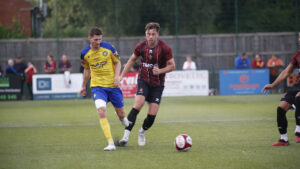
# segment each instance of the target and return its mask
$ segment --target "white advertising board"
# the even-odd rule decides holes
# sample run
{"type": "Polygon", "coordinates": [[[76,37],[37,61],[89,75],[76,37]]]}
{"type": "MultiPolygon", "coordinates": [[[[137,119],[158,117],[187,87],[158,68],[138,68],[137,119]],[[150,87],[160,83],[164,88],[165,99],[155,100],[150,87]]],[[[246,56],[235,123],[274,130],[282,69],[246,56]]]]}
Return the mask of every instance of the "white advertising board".
{"type": "Polygon", "coordinates": [[[72,74],[72,72],[70,76],[71,82],[69,86],[65,83],[64,76],[64,74],[41,74],[33,75],[33,94],[34,100],[40,100],[59,99],[71,99],[80,98],[82,97],[78,94],[81,88],[81,86],[83,79],[83,75],[80,73],[76,73],[72,74]]]}
{"type": "Polygon", "coordinates": [[[165,88],[163,94],[163,96],[208,96],[209,94],[209,75],[208,70],[199,70],[197,71],[174,71],[166,74],[165,84],[165,88]]]}

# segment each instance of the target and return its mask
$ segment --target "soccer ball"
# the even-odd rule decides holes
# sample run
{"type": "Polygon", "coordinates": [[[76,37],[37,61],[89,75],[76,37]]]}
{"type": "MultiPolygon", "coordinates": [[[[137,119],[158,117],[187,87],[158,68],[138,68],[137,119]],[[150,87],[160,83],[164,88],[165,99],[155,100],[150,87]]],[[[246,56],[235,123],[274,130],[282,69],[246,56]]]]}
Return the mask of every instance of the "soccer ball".
{"type": "Polygon", "coordinates": [[[177,136],[174,141],[174,145],[177,150],[183,152],[189,151],[192,145],[192,141],[191,137],[186,134],[181,134],[177,136]]]}

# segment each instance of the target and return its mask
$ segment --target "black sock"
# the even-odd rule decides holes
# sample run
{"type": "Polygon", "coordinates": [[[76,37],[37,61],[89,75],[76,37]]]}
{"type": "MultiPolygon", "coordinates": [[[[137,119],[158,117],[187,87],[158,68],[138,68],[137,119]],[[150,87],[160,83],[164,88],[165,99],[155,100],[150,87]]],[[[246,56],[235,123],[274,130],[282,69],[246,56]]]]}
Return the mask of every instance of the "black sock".
{"type": "Polygon", "coordinates": [[[148,114],[144,121],[142,128],[145,130],[147,130],[153,125],[156,115],[150,115],[148,114]]]}
{"type": "Polygon", "coordinates": [[[134,108],[132,108],[127,118],[128,118],[128,119],[131,123],[128,127],[124,128],[126,129],[130,131],[131,131],[135,124],[137,115],[139,112],[140,111],[134,108]]]}
{"type": "Polygon", "coordinates": [[[285,134],[287,133],[287,129],[288,123],[286,117],[286,111],[280,107],[278,107],[277,110],[277,123],[278,129],[280,133],[281,134],[285,134]]]}
{"type": "Polygon", "coordinates": [[[297,98],[296,96],[295,103],[296,108],[295,113],[296,125],[300,125],[300,97],[298,96],[297,98]]]}

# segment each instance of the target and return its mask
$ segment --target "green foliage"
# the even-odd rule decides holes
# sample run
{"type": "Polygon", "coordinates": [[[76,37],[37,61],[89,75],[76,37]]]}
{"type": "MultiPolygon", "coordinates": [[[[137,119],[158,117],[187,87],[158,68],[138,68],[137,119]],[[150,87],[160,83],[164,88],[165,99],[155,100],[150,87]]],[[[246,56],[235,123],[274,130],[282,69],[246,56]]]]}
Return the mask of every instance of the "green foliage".
{"type": "MultiPolygon", "coordinates": [[[[274,32],[293,31],[297,31],[296,24],[297,22],[300,23],[300,18],[296,21],[296,6],[295,4],[296,0],[286,1],[278,1],[272,0],[268,1],[254,0],[237,0],[238,10],[238,32],[274,32]]],[[[235,0],[229,0],[227,1],[221,1],[221,8],[220,12],[217,16],[215,23],[219,32],[221,29],[225,32],[235,32],[235,0]]]]}
{"type": "Polygon", "coordinates": [[[24,31],[20,24],[20,23],[17,19],[13,18],[12,23],[13,21],[13,25],[10,27],[4,27],[0,22],[0,39],[4,39],[17,38],[24,38],[26,37],[24,33],[24,31]]]}
{"type": "Polygon", "coordinates": [[[195,0],[153,0],[149,1],[141,0],[68,0],[61,1],[57,0],[48,0],[48,16],[43,24],[44,37],[54,37],[57,35],[60,37],[86,37],[88,32],[91,27],[96,26],[102,28],[106,36],[122,36],[139,36],[144,35],[144,28],[146,23],[154,21],[161,23],[161,34],[166,35],[176,35],[176,20],[178,24],[177,30],[179,35],[192,34],[217,33],[231,33],[235,32],[237,26],[239,32],[264,32],[297,31],[296,24],[300,25],[300,20],[296,21],[297,10],[295,5],[297,0],[285,1],[278,1],[272,0],[268,1],[256,0],[195,0]],[[238,25],[235,24],[235,2],[237,2],[238,10],[238,25]],[[177,6],[178,17],[175,11],[177,6]]]}

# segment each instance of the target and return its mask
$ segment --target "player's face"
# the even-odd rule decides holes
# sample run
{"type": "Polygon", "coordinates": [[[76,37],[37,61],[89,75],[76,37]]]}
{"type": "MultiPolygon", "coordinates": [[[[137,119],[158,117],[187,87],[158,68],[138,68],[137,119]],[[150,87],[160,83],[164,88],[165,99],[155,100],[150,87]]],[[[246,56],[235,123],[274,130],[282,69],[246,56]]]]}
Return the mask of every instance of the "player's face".
{"type": "Polygon", "coordinates": [[[298,39],[298,44],[300,47],[300,34],[299,32],[298,39]]]}
{"type": "Polygon", "coordinates": [[[100,46],[100,44],[102,40],[102,35],[95,35],[91,37],[89,37],[91,47],[93,47],[91,48],[95,50],[98,49],[100,46]]]}
{"type": "Polygon", "coordinates": [[[146,33],[146,37],[148,44],[148,45],[152,46],[156,45],[158,38],[159,34],[156,29],[148,29],[147,31],[146,29],[145,35],[146,33]]]}

